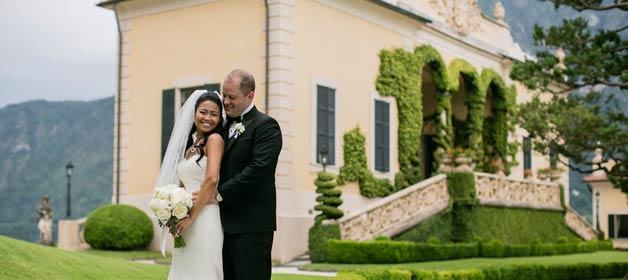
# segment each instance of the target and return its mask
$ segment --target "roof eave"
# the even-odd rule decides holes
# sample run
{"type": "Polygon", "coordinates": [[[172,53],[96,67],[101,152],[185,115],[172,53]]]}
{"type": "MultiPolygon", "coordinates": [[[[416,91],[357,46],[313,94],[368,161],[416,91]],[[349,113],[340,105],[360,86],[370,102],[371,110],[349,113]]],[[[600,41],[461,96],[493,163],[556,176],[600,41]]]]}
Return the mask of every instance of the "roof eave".
{"type": "Polygon", "coordinates": [[[367,0],[367,1],[395,12],[403,15],[418,21],[425,23],[431,23],[433,20],[427,17],[416,13],[412,11],[407,10],[395,5],[389,3],[382,0],[367,0]]]}

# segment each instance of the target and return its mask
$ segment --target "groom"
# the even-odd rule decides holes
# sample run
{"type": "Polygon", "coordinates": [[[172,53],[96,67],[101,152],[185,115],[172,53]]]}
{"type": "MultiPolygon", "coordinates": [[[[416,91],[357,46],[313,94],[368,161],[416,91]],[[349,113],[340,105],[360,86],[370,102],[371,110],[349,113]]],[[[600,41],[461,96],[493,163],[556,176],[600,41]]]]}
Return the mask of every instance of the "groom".
{"type": "Polygon", "coordinates": [[[221,166],[217,198],[220,204],[220,212],[224,233],[223,256],[224,280],[271,279],[271,252],[274,232],[276,228],[276,205],[275,172],[279,154],[282,147],[282,133],[276,120],[257,110],[253,103],[255,92],[255,81],[253,75],[243,70],[238,69],[230,72],[223,81],[223,104],[228,119],[224,134],[225,148],[221,166]]]}

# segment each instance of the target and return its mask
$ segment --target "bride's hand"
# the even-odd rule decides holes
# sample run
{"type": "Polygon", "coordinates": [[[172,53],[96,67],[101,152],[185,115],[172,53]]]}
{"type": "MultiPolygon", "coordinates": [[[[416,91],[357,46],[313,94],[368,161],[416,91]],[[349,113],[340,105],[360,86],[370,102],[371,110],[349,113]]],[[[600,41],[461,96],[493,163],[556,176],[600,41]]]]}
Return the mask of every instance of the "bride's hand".
{"type": "Polygon", "coordinates": [[[190,217],[186,217],[181,220],[176,224],[177,232],[175,236],[177,236],[179,235],[192,225],[193,221],[192,220],[190,217]]]}

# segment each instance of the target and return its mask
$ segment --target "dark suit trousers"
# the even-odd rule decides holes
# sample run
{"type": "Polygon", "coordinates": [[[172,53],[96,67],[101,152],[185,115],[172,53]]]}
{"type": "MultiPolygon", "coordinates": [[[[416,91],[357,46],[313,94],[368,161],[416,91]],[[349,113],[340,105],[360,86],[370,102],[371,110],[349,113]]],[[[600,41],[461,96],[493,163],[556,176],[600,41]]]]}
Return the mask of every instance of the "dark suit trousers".
{"type": "Polygon", "coordinates": [[[223,255],[223,260],[224,280],[271,280],[271,252],[274,232],[269,232],[260,232],[236,234],[224,232],[223,255]]]}

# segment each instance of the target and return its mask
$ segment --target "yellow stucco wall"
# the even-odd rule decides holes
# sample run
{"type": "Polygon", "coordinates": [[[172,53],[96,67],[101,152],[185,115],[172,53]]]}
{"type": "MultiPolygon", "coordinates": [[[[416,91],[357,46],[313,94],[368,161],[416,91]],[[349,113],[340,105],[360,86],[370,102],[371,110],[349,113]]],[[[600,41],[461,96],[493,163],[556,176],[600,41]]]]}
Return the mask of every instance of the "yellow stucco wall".
{"type": "MultiPolygon", "coordinates": [[[[316,142],[315,130],[311,127],[315,124],[314,98],[316,82],[326,86],[336,88],[336,167],[342,166],[343,160],[342,150],[343,134],[359,125],[367,139],[366,148],[369,164],[373,159],[369,147],[374,144],[370,142],[372,130],[371,114],[375,82],[379,69],[379,53],[381,49],[403,47],[403,35],[313,1],[299,0],[294,3],[294,59],[293,67],[294,81],[294,107],[299,109],[293,111],[294,147],[293,176],[295,189],[314,189],[313,182],[316,174],[312,171],[316,142]]],[[[391,128],[391,151],[392,155],[391,172],[397,171],[396,142],[396,128],[391,128]]],[[[395,104],[391,103],[392,116],[396,116],[395,104]]],[[[358,188],[348,188],[344,192],[354,192],[358,188]]]]}
{"type": "Polygon", "coordinates": [[[127,194],[146,194],[151,192],[160,166],[161,142],[161,114],[162,90],[172,88],[177,81],[197,79],[204,76],[206,82],[220,83],[227,72],[236,68],[246,68],[256,76],[258,89],[255,102],[258,107],[264,107],[264,90],[263,86],[264,70],[264,35],[262,25],[264,18],[264,5],[252,5],[248,0],[234,0],[212,2],[207,4],[138,17],[130,20],[130,29],[126,39],[130,46],[127,64],[130,77],[128,87],[128,95],[124,98],[129,100],[127,109],[129,128],[126,132],[128,148],[126,155],[128,172],[126,174],[127,194]]]}
{"type": "MultiPolygon", "coordinates": [[[[614,188],[608,184],[604,185],[606,186],[596,187],[593,188],[593,200],[595,200],[595,194],[598,190],[600,192],[599,209],[600,213],[599,217],[600,221],[600,229],[605,232],[605,237],[608,238],[608,214],[628,214],[628,198],[626,194],[622,193],[620,189],[614,188]]],[[[623,240],[624,242],[628,241],[628,240],[623,240]]],[[[594,202],[595,207],[595,201],[594,202]]]]}

